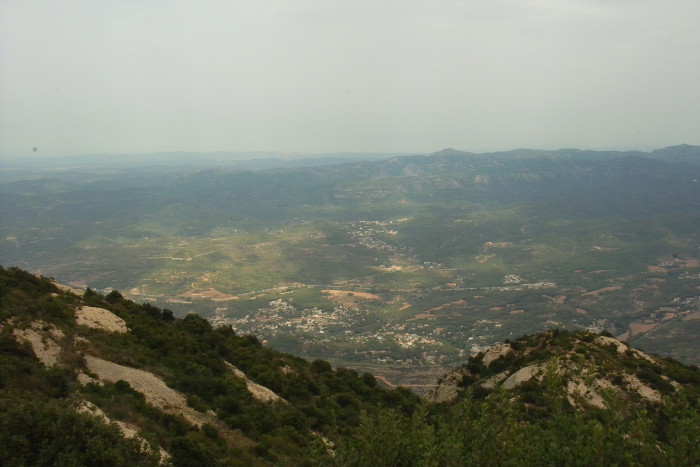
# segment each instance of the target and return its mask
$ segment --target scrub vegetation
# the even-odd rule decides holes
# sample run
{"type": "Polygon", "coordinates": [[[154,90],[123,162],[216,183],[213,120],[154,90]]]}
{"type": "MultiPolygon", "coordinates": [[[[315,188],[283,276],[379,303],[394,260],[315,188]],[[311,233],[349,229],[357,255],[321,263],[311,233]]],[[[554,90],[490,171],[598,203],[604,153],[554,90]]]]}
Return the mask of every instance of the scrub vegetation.
{"type": "Polygon", "coordinates": [[[177,319],[170,310],[128,301],[117,290],[105,295],[88,290],[81,296],[17,268],[1,268],[0,273],[0,460],[3,465],[99,464],[104,465],[437,465],[489,464],[506,465],[618,464],[623,465],[693,465],[698,458],[700,370],[669,359],[648,355],[602,334],[560,331],[532,334],[475,355],[443,379],[435,393],[451,385],[454,390],[450,400],[422,399],[406,388],[384,389],[373,375],[335,367],[323,359],[309,361],[264,347],[253,335],[239,335],[227,326],[215,327],[196,314],[177,319]],[[78,325],[74,316],[81,307],[100,309],[105,321],[78,325]],[[145,380],[165,382],[161,391],[171,399],[159,401],[145,380]],[[515,385],[508,383],[529,368],[540,368],[515,385]],[[264,387],[278,397],[265,399],[252,387],[264,387]],[[118,379],[103,368],[116,368],[124,379],[118,379]],[[109,327],[121,319],[127,328],[109,327]],[[602,405],[592,395],[598,391],[602,405]]]}

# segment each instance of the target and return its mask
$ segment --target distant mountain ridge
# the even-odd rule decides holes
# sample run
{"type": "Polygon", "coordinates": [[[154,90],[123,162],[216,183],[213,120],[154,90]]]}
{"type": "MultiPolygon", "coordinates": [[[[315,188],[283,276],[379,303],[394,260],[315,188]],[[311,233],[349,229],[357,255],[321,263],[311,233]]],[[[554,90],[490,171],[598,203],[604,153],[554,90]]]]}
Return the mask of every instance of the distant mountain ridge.
{"type": "MultiPolygon", "coordinates": [[[[232,152],[219,151],[213,152],[190,152],[177,151],[139,154],[90,154],[71,156],[43,158],[0,159],[0,166],[13,169],[34,167],[55,168],[79,170],[103,168],[145,168],[160,167],[183,168],[191,167],[210,168],[218,167],[240,170],[259,170],[324,166],[358,162],[366,162],[414,156],[427,154],[403,152],[392,153],[360,152],[349,152],[313,154],[264,151],[232,152]]],[[[440,157],[514,159],[544,157],[563,159],[607,160],[631,155],[636,156],[697,163],[700,158],[700,146],[681,144],[647,152],[635,150],[619,151],[568,149],[546,150],[520,148],[512,150],[477,153],[448,148],[428,154],[432,157],[440,157]]]]}
{"type": "Polygon", "coordinates": [[[521,148],[512,150],[481,153],[466,152],[452,148],[448,148],[432,153],[433,156],[456,156],[507,157],[545,157],[549,156],[557,158],[606,159],[610,159],[628,156],[634,156],[658,158],[679,161],[700,162],[700,146],[682,144],[653,150],[648,152],[636,150],[620,151],[598,150],[585,150],[573,148],[564,148],[556,150],[545,150],[521,148]]]}

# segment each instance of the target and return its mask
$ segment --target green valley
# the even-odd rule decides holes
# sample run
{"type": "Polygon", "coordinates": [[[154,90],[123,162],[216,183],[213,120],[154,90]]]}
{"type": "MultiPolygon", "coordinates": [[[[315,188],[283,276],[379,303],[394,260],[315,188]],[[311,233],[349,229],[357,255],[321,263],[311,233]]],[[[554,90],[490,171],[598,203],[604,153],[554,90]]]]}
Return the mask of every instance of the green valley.
{"type": "Polygon", "coordinates": [[[172,310],[178,317],[194,311],[217,325],[230,325],[239,333],[251,333],[273,348],[311,358],[323,357],[338,365],[375,370],[393,383],[424,384],[421,374],[436,375],[493,344],[520,335],[553,328],[605,330],[643,348],[690,363],[700,363],[700,207],[700,147],[680,146],[649,152],[542,151],[526,150],[481,155],[447,149],[429,156],[406,156],[326,165],[252,170],[207,167],[200,170],[194,157],[188,165],[137,168],[115,165],[112,169],[65,166],[6,170],[1,185],[0,264],[16,265],[82,289],[119,290],[124,296],[172,310]]]}

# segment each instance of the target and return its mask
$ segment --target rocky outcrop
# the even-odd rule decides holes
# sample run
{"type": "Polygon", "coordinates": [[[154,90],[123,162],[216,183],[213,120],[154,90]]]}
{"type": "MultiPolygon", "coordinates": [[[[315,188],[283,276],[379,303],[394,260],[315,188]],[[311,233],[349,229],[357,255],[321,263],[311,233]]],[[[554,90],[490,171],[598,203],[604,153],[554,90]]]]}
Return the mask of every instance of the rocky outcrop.
{"type": "Polygon", "coordinates": [[[48,367],[56,365],[60,360],[63,349],[58,342],[65,337],[63,332],[53,326],[42,321],[33,321],[27,329],[14,329],[13,333],[19,341],[29,343],[38,360],[48,367]]]}
{"type": "MultiPolygon", "coordinates": [[[[94,404],[88,401],[83,401],[81,405],[78,408],[78,412],[88,414],[99,419],[106,424],[115,424],[120,430],[124,437],[129,438],[136,439],[141,442],[143,446],[153,449],[148,442],[139,435],[138,428],[134,425],[125,422],[112,420],[98,407],[94,404]]],[[[171,458],[170,454],[165,451],[162,447],[157,447],[161,457],[161,462],[166,461],[171,458]]]]}
{"type": "MultiPolygon", "coordinates": [[[[562,394],[572,406],[604,408],[608,406],[610,394],[624,399],[660,403],[663,399],[659,384],[671,392],[681,384],[667,376],[662,376],[663,361],[606,335],[595,335],[579,333],[544,332],[512,343],[496,345],[471,358],[469,363],[452,371],[440,380],[439,385],[424,397],[433,402],[447,402],[457,400],[467,387],[472,386],[494,391],[499,386],[516,394],[519,387],[528,382],[545,383],[547,377],[554,378],[555,386],[563,389],[562,394]]],[[[534,387],[530,386],[523,391],[532,391],[534,387]]]]}
{"type": "Polygon", "coordinates": [[[502,387],[506,389],[511,389],[525,382],[529,381],[534,377],[541,381],[546,367],[542,364],[536,364],[534,365],[530,365],[522,368],[513,373],[502,382],[502,387]]]}
{"type": "Polygon", "coordinates": [[[268,388],[254,382],[247,377],[245,373],[228,362],[224,362],[234,375],[244,380],[245,383],[248,390],[254,398],[262,402],[269,403],[279,402],[288,403],[287,401],[268,388]]]}
{"type": "Polygon", "coordinates": [[[109,332],[126,333],[128,330],[125,321],[106,309],[88,306],[82,306],[77,309],[75,313],[76,321],[78,325],[86,326],[95,329],[100,329],[109,332]]]}
{"type": "Polygon", "coordinates": [[[84,356],[89,371],[97,375],[100,380],[114,383],[120,380],[126,381],[133,389],[143,394],[147,403],[167,413],[183,416],[190,423],[200,428],[204,423],[211,423],[213,418],[188,406],[185,396],[179,392],[167,386],[165,382],[150,372],[117,364],[103,359],[91,356],[84,356]]]}
{"type": "Polygon", "coordinates": [[[494,361],[501,357],[506,355],[512,351],[512,348],[510,344],[506,343],[507,344],[498,344],[491,347],[487,349],[485,353],[482,361],[484,365],[489,366],[494,361]]]}
{"type": "Polygon", "coordinates": [[[429,401],[438,403],[455,401],[458,397],[460,392],[460,385],[464,375],[462,369],[458,369],[445,375],[438,386],[428,392],[424,397],[429,401]]]}

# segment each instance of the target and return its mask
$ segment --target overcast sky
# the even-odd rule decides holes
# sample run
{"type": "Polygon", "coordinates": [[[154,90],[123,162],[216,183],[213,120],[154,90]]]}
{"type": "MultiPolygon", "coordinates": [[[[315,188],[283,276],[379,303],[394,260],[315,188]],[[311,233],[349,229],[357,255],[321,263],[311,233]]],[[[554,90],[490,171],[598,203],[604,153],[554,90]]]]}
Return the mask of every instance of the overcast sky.
{"type": "Polygon", "coordinates": [[[519,148],[653,148],[683,143],[700,144],[700,0],[375,0],[0,0],[0,153],[3,157],[166,151],[224,151],[273,150],[310,153],[331,152],[431,152],[447,147],[476,151],[519,148]]]}

